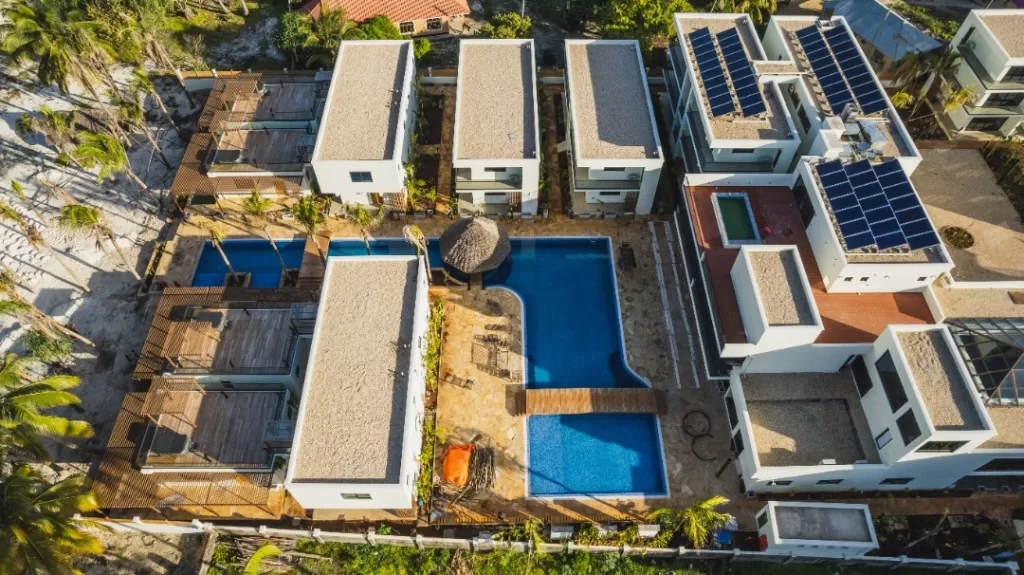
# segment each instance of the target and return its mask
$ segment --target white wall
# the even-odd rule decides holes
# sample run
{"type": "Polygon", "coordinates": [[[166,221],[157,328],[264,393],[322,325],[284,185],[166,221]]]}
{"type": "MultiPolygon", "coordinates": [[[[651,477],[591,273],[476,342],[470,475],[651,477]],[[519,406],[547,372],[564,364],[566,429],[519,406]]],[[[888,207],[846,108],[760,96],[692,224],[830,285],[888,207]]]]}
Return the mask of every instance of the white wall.
{"type": "Polygon", "coordinates": [[[769,502],[756,516],[758,524],[762,523],[762,516],[768,521],[758,529],[759,535],[766,536],[768,545],[766,551],[777,553],[792,553],[802,556],[839,557],[848,556],[860,556],[879,547],[868,505],[857,504],[786,502],[769,502]],[[832,509],[841,510],[855,510],[862,513],[869,537],[865,541],[831,540],[824,538],[807,540],[784,538],[780,535],[778,512],[779,508],[808,508],[826,510],[832,509]]]}
{"type": "Polygon", "coordinates": [[[860,355],[871,349],[871,344],[809,344],[811,345],[798,346],[750,356],[742,367],[742,373],[756,374],[761,373],[834,373],[839,371],[851,355],[860,355]]]}

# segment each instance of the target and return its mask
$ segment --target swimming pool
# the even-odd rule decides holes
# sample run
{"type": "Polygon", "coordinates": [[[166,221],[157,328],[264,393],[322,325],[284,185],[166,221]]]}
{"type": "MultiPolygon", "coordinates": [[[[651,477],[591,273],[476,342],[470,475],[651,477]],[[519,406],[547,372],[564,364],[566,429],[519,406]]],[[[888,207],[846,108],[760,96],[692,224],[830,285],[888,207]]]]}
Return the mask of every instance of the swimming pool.
{"type": "MultiPolygon", "coordinates": [[[[232,239],[222,241],[222,247],[236,273],[251,273],[250,287],[259,288],[278,288],[282,274],[281,266],[269,242],[264,239],[232,239]]],[[[207,241],[204,246],[192,279],[192,287],[218,287],[224,284],[228,270],[221,257],[211,241],[207,241]]],[[[305,244],[305,238],[292,240],[274,240],[288,269],[298,269],[301,265],[305,244]]]]}
{"type": "MultiPolygon", "coordinates": [[[[525,311],[526,386],[531,388],[642,387],[646,384],[626,365],[616,292],[611,244],[609,238],[513,238],[510,257],[500,268],[484,275],[485,285],[510,288],[522,299],[525,311]]],[[[649,414],[530,415],[526,423],[528,495],[540,497],[614,496],[633,495],[658,496],[667,494],[657,417],[649,414]]],[[[371,240],[372,254],[412,254],[416,250],[403,239],[371,240]]],[[[328,255],[366,255],[366,248],[361,240],[332,240],[328,255]]],[[[440,260],[438,243],[431,240],[427,245],[434,267],[440,260]]]]}
{"type": "Polygon", "coordinates": [[[712,194],[713,205],[724,247],[738,247],[744,244],[760,244],[760,238],[747,194],[743,192],[733,192],[712,194]]]}

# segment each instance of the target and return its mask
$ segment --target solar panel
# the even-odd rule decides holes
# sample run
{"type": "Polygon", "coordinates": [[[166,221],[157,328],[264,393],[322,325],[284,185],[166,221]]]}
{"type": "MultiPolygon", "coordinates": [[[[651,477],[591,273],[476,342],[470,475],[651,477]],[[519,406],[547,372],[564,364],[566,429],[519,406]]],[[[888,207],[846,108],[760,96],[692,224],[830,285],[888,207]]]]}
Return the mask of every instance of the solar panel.
{"type": "Polygon", "coordinates": [[[706,27],[687,34],[688,38],[693,49],[696,61],[707,96],[712,117],[719,117],[736,111],[731,92],[727,83],[710,31],[706,27]]]}
{"type": "Polygon", "coordinates": [[[906,244],[906,239],[903,233],[897,230],[896,232],[889,234],[880,236],[876,236],[876,244],[880,250],[882,250],[900,246],[906,244]]]}
{"type": "Polygon", "coordinates": [[[870,114],[887,108],[885,98],[866,66],[850,35],[844,26],[838,26],[824,32],[825,39],[831,49],[839,68],[845,77],[861,110],[865,114],[870,114]]]}
{"type": "Polygon", "coordinates": [[[874,244],[874,238],[870,232],[870,231],[859,234],[849,235],[844,235],[848,250],[854,250],[866,247],[874,244]]]}
{"type": "Polygon", "coordinates": [[[835,160],[816,165],[817,172],[820,176],[844,171],[842,163],[838,160],[835,160]]]}
{"type": "Polygon", "coordinates": [[[835,112],[841,111],[845,104],[853,101],[853,97],[848,90],[838,67],[832,55],[828,49],[816,26],[810,26],[797,32],[797,37],[808,59],[829,104],[835,112]]]}
{"type": "Polygon", "coordinates": [[[907,238],[908,245],[914,250],[933,246],[940,244],[939,239],[935,232],[927,232],[927,233],[914,236],[907,238]]]}
{"type": "Polygon", "coordinates": [[[734,27],[716,35],[719,48],[723,55],[732,83],[733,88],[739,101],[741,110],[744,116],[752,116],[766,111],[766,106],[758,84],[752,65],[745,52],[737,30],[734,27]]]}

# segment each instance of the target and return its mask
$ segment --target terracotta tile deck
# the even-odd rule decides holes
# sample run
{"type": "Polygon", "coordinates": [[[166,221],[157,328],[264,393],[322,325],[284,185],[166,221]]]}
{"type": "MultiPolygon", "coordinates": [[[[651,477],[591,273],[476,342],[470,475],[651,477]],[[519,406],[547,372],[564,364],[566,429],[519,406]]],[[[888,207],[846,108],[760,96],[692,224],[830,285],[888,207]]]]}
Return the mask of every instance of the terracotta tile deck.
{"type": "Polygon", "coordinates": [[[718,321],[726,343],[746,343],[746,337],[730,274],[738,253],[737,249],[723,247],[712,202],[712,193],[746,191],[764,245],[797,245],[824,327],[815,343],[858,343],[871,342],[890,324],[917,324],[934,323],[922,293],[906,293],[839,294],[826,292],[791,190],[784,187],[686,187],[689,206],[700,248],[707,254],[706,259],[717,310],[718,321]]]}

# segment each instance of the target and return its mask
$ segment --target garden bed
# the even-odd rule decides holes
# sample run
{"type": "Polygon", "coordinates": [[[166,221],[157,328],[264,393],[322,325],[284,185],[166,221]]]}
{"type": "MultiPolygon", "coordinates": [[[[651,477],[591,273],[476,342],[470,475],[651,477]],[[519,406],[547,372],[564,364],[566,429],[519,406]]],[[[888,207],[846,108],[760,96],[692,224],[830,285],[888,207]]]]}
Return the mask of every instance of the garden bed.
{"type": "Polygon", "coordinates": [[[418,143],[422,145],[437,145],[441,143],[442,137],[442,133],[445,97],[442,95],[424,94],[420,102],[418,134],[419,136],[418,143]]]}

